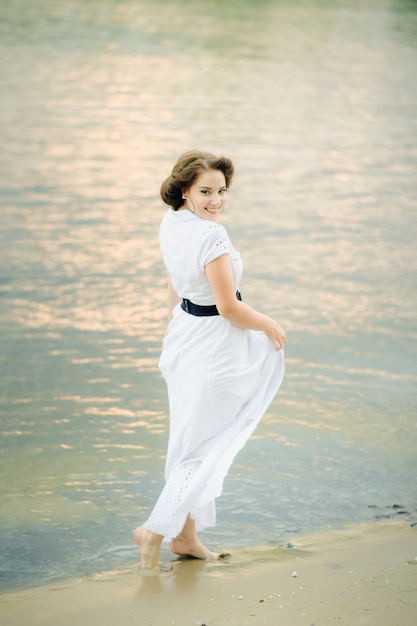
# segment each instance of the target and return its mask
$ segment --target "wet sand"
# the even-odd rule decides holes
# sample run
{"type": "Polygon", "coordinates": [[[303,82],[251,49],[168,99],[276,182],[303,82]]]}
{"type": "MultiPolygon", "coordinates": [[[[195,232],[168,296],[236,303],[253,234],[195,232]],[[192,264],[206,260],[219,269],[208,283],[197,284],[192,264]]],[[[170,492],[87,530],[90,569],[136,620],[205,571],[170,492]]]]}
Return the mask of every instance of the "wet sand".
{"type": "Polygon", "coordinates": [[[171,572],[147,576],[135,566],[116,572],[103,572],[87,579],[73,580],[4,595],[0,607],[0,622],[12,626],[32,625],[87,626],[93,624],[126,626],[130,625],[151,626],[175,625],[180,626],[263,624],[269,626],[327,626],[342,625],[415,626],[417,613],[417,527],[411,527],[409,521],[390,520],[336,531],[325,531],[304,537],[290,548],[264,547],[236,551],[226,563],[209,563],[193,560],[175,561],[171,572]]]}

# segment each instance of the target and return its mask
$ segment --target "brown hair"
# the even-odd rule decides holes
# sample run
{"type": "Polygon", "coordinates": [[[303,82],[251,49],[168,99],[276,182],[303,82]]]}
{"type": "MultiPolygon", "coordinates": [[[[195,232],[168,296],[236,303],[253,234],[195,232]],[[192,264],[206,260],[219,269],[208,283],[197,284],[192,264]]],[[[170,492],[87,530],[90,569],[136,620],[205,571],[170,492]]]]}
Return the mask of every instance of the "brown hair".
{"type": "Polygon", "coordinates": [[[226,187],[228,189],[232,181],[234,170],[232,161],[226,157],[218,157],[208,152],[204,152],[196,150],[192,150],[181,155],[173,168],[170,176],[162,183],[160,191],[161,197],[164,203],[176,210],[178,210],[183,204],[183,191],[191,186],[199,176],[203,170],[219,170],[225,175],[226,187]]]}

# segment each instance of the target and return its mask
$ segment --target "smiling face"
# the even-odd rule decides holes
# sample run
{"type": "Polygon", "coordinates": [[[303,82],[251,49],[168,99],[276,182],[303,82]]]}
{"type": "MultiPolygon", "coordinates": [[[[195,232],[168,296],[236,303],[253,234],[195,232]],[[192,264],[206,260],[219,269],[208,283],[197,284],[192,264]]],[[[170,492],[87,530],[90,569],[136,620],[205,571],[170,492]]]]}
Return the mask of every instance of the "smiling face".
{"type": "Polygon", "coordinates": [[[227,199],[227,192],[225,176],[221,170],[212,169],[203,171],[191,186],[183,191],[184,207],[192,211],[201,218],[213,221],[217,221],[218,216],[223,209],[227,199]]]}

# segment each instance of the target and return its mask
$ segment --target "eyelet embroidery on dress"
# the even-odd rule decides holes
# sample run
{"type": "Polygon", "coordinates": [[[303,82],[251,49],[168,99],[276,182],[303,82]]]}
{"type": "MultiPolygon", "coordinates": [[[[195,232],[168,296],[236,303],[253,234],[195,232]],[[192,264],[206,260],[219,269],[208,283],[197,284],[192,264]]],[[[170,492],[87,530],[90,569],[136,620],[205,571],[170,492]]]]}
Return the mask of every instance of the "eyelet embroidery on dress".
{"type": "Polygon", "coordinates": [[[177,536],[181,530],[185,522],[188,512],[187,511],[179,510],[184,499],[187,495],[194,476],[202,461],[194,459],[182,463],[175,468],[171,473],[160,495],[148,521],[153,531],[168,538],[172,538],[177,536]]]}
{"type": "Polygon", "coordinates": [[[224,228],[219,224],[210,224],[202,234],[202,239],[209,241],[205,241],[201,251],[201,258],[203,265],[205,265],[222,254],[231,252],[228,238],[224,228]]]}

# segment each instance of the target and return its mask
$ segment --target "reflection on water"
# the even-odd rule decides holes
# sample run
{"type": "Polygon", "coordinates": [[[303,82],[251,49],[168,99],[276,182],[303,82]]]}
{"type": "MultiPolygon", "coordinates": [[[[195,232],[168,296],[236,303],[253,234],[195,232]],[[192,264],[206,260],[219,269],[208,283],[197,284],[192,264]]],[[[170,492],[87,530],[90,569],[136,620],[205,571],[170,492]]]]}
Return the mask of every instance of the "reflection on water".
{"type": "Polygon", "coordinates": [[[1,402],[2,585],[21,587],[60,577],[96,571],[138,559],[129,531],[146,516],[161,486],[168,425],[166,393],[157,365],[165,324],[165,276],[156,237],[163,210],[158,197],[159,186],[180,151],[196,146],[228,154],[235,160],[237,174],[223,220],[245,262],[244,299],[279,318],[288,331],[287,372],[284,387],[230,473],[219,506],[219,527],[207,533],[207,541],[222,548],[279,543],[287,534],[391,513],[396,502],[415,510],[416,264],[415,108],[417,96],[415,81],[417,15],[414,3],[404,0],[325,3],[270,1],[137,2],[37,0],[29,5],[20,0],[0,6],[2,67],[0,185],[1,402]]]}

